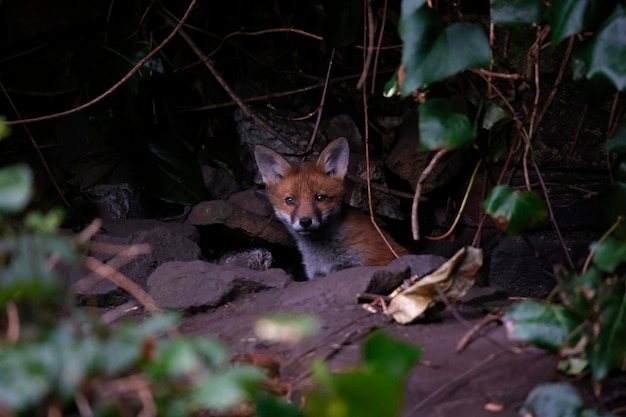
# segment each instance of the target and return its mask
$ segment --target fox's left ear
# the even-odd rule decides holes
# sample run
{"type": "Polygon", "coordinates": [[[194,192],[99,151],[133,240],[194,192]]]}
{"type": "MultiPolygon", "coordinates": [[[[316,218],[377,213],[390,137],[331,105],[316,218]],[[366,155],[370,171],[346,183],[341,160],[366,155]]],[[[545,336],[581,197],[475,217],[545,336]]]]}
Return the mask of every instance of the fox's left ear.
{"type": "Polygon", "coordinates": [[[346,138],[341,137],[332,142],[322,151],[316,163],[318,167],[322,168],[326,174],[332,177],[343,179],[347,173],[349,161],[349,146],[346,138]]]}

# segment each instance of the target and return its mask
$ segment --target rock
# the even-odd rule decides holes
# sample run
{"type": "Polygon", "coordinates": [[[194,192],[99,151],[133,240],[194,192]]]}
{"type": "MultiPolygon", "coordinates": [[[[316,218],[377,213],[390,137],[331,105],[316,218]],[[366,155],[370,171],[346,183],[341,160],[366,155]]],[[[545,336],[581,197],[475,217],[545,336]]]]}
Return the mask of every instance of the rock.
{"type": "Polygon", "coordinates": [[[327,276],[318,278],[298,284],[301,289],[296,296],[292,290],[290,300],[286,300],[285,305],[298,304],[314,304],[314,300],[305,301],[307,298],[325,296],[327,304],[329,298],[335,299],[338,303],[357,302],[357,293],[366,293],[384,295],[388,294],[402,284],[404,280],[410,277],[410,269],[407,264],[391,262],[391,264],[383,267],[375,266],[363,266],[344,269],[333,273],[327,276]]]}
{"type": "Polygon", "coordinates": [[[134,217],[143,212],[138,194],[133,190],[129,184],[104,184],[96,185],[85,190],[85,192],[89,199],[90,204],[94,207],[97,217],[105,219],[125,219],[130,217],[134,217]]]}
{"type": "Polygon", "coordinates": [[[168,229],[172,232],[180,235],[196,243],[200,241],[200,234],[195,226],[188,224],[172,222],[164,222],[152,219],[103,219],[102,229],[105,235],[120,237],[127,237],[136,233],[153,229],[157,227],[163,227],[168,229]]]}
{"type": "Polygon", "coordinates": [[[223,169],[214,167],[207,165],[201,167],[203,179],[208,191],[210,200],[225,200],[233,194],[242,191],[238,183],[232,176],[223,169]]]}
{"type": "MultiPolygon", "coordinates": [[[[404,214],[400,209],[400,200],[392,195],[384,193],[373,188],[377,185],[387,189],[384,162],[374,159],[370,157],[370,169],[369,173],[373,186],[371,190],[372,204],[375,215],[391,219],[404,220],[404,214]]],[[[349,179],[355,178],[358,182],[352,184],[348,181],[349,196],[348,201],[349,205],[356,207],[365,212],[369,212],[369,200],[367,188],[367,181],[368,173],[366,167],[365,155],[351,153],[350,172],[351,175],[349,179]]]]}
{"type": "MultiPolygon", "coordinates": [[[[423,170],[427,167],[434,154],[434,151],[419,151],[420,142],[417,109],[408,112],[399,131],[399,139],[386,160],[387,167],[398,176],[406,181],[414,190],[423,170]]],[[[463,159],[460,151],[452,151],[443,156],[435,166],[433,170],[422,185],[422,192],[426,193],[446,185],[460,173],[463,165],[463,159]]]]}
{"type": "MultiPolygon", "coordinates": [[[[247,118],[240,109],[235,110],[234,117],[241,147],[240,158],[242,165],[248,172],[256,173],[257,169],[254,156],[254,147],[258,144],[264,145],[282,154],[294,154],[305,150],[314,128],[314,123],[307,121],[290,121],[269,117],[265,117],[260,109],[255,107],[250,107],[253,111],[279,134],[283,136],[291,139],[292,146],[290,147],[270,132],[253,120],[247,118]]],[[[319,140],[320,144],[316,144],[315,149],[320,151],[327,142],[319,140]]]]}
{"type": "MultiPolygon", "coordinates": [[[[145,288],[147,276],[161,264],[171,261],[188,261],[200,259],[202,254],[199,245],[184,235],[191,233],[187,226],[177,224],[161,223],[152,221],[142,222],[145,226],[153,226],[148,229],[142,230],[137,230],[137,221],[128,221],[127,235],[122,235],[110,233],[116,230],[123,229],[124,222],[105,222],[105,225],[116,225],[103,233],[99,233],[93,238],[93,242],[111,245],[114,251],[105,253],[93,252],[93,246],[90,255],[103,262],[111,265],[135,283],[145,288]],[[139,243],[146,243],[150,245],[152,251],[148,254],[140,255],[125,260],[118,257],[116,261],[123,261],[118,268],[113,261],[124,246],[128,246],[139,243]],[[115,249],[116,245],[121,248],[115,249]]],[[[93,273],[78,278],[74,273],[69,278],[74,280],[71,284],[74,291],[84,298],[90,299],[94,297],[98,304],[114,305],[122,303],[128,300],[129,294],[124,291],[108,280],[93,273]]]]}
{"type": "Polygon", "coordinates": [[[399,258],[390,263],[389,267],[409,267],[411,275],[416,275],[420,277],[424,276],[434,271],[447,261],[448,259],[442,256],[426,254],[421,255],[406,255],[399,258]]]}
{"type": "Polygon", "coordinates": [[[468,291],[462,298],[461,296],[460,302],[467,304],[477,305],[491,303],[498,301],[507,300],[507,294],[503,291],[497,288],[493,287],[480,287],[474,286],[468,290],[468,291]]]}
{"type": "Polygon", "coordinates": [[[258,215],[269,219],[273,216],[274,212],[273,208],[267,197],[267,193],[265,189],[257,190],[253,189],[249,189],[232,195],[228,198],[228,201],[243,209],[258,215]]]}
{"type": "Polygon", "coordinates": [[[252,249],[233,251],[228,252],[221,256],[217,263],[220,265],[225,265],[241,267],[259,271],[265,271],[271,268],[274,260],[271,252],[264,248],[254,248],[252,249]]]}
{"type": "Polygon", "coordinates": [[[184,223],[196,225],[222,225],[230,229],[253,239],[266,242],[280,244],[286,246],[294,246],[292,238],[278,220],[274,220],[262,217],[250,211],[245,210],[229,201],[214,200],[216,201],[210,201],[202,202],[193,207],[184,223]]]}
{"type": "MultiPolygon", "coordinates": [[[[489,284],[504,291],[511,296],[515,296],[539,298],[545,298],[556,284],[551,269],[551,265],[545,265],[530,249],[521,237],[503,237],[498,245],[493,251],[489,268],[489,284]]],[[[542,248],[547,251],[556,249],[553,245],[547,245],[543,242],[542,248]]]]}
{"type": "Polygon", "coordinates": [[[158,268],[148,277],[147,284],[148,292],[159,306],[166,309],[204,309],[218,306],[241,294],[246,294],[269,289],[277,289],[285,287],[291,278],[281,269],[272,269],[261,272],[239,267],[218,265],[202,261],[194,261],[192,262],[169,262],[162,265],[158,268]]]}

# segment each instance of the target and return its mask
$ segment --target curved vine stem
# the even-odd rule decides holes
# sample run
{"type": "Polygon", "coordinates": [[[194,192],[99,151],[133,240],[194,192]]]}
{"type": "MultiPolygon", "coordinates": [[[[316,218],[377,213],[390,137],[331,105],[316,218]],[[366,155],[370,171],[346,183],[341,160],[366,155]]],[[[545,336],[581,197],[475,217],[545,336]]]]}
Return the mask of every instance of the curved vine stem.
{"type": "Polygon", "coordinates": [[[442,235],[438,236],[424,236],[425,239],[433,241],[442,240],[450,236],[456,227],[460,219],[464,209],[469,197],[470,193],[478,172],[478,170],[481,165],[482,160],[479,160],[475,167],[471,177],[460,207],[456,216],[449,230],[442,235]]]}
{"type": "Polygon", "coordinates": [[[180,30],[198,1],[196,0],[191,0],[190,4],[182,17],[169,35],[156,47],[143,58],[123,77],[116,83],[102,94],[86,103],[66,111],[61,112],[44,116],[18,120],[6,121],[5,124],[12,125],[26,124],[54,119],[70,115],[81,111],[92,106],[111,94],[128,80],[141,69],[143,65],[147,62],[165,46],[176,34],[180,30]]]}
{"type": "Polygon", "coordinates": [[[413,239],[416,241],[420,239],[419,225],[418,218],[418,210],[419,202],[421,195],[422,184],[434,168],[439,160],[450,150],[445,148],[437,151],[437,152],[430,161],[426,168],[422,172],[416,186],[412,206],[411,220],[412,230],[413,239]]]}

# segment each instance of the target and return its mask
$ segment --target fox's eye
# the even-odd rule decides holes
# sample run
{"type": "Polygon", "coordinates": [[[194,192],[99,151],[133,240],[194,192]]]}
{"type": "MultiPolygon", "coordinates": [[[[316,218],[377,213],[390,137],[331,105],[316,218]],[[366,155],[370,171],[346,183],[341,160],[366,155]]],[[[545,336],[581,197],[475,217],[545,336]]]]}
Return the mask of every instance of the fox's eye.
{"type": "Polygon", "coordinates": [[[323,194],[319,194],[315,196],[316,203],[317,202],[321,202],[325,200],[326,200],[327,196],[323,194]]]}
{"type": "Polygon", "coordinates": [[[295,197],[289,196],[285,198],[285,203],[288,205],[295,205],[296,203],[295,197]]]}

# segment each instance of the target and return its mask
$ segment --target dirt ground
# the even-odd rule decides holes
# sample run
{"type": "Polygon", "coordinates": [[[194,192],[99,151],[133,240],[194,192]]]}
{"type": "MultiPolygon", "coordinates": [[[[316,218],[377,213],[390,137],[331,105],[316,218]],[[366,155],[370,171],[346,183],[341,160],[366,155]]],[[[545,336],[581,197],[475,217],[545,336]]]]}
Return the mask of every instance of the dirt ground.
{"type": "Polygon", "coordinates": [[[468,333],[469,328],[485,317],[488,311],[495,311],[509,302],[492,289],[474,289],[456,306],[457,318],[449,308],[437,320],[423,321],[408,325],[399,325],[382,313],[372,314],[357,303],[356,293],[363,290],[363,275],[358,268],[308,282],[291,282],[283,288],[247,294],[212,310],[189,315],[180,326],[184,334],[217,336],[229,345],[233,353],[262,353],[271,356],[281,364],[281,377],[291,385],[295,394],[308,384],[310,365],[315,358],[326,358],[332,370],[345,369],[359,362],[359,346],[364,337],[375,329],[382,328],[401,339],[420,345],[423,349],[422,361],[413,370],[407,382],[403,416],[516,416],[528,392],[537,384],[550,380],[555,374],[555,357],[535,348],[521,348],[507,339],[504,326],[499,323],[489,325],[469,341],[462,350],[457,351],[457,346],[468,333]],[[253,331],[254,322],[261,314],[271,312],[306,313],[315,315],[322,323],[318,336],[291,347],[264,344],[256,340],[253,331]],[[461,317],[468,322],[460,322],[457,317],[461,317]]]}

